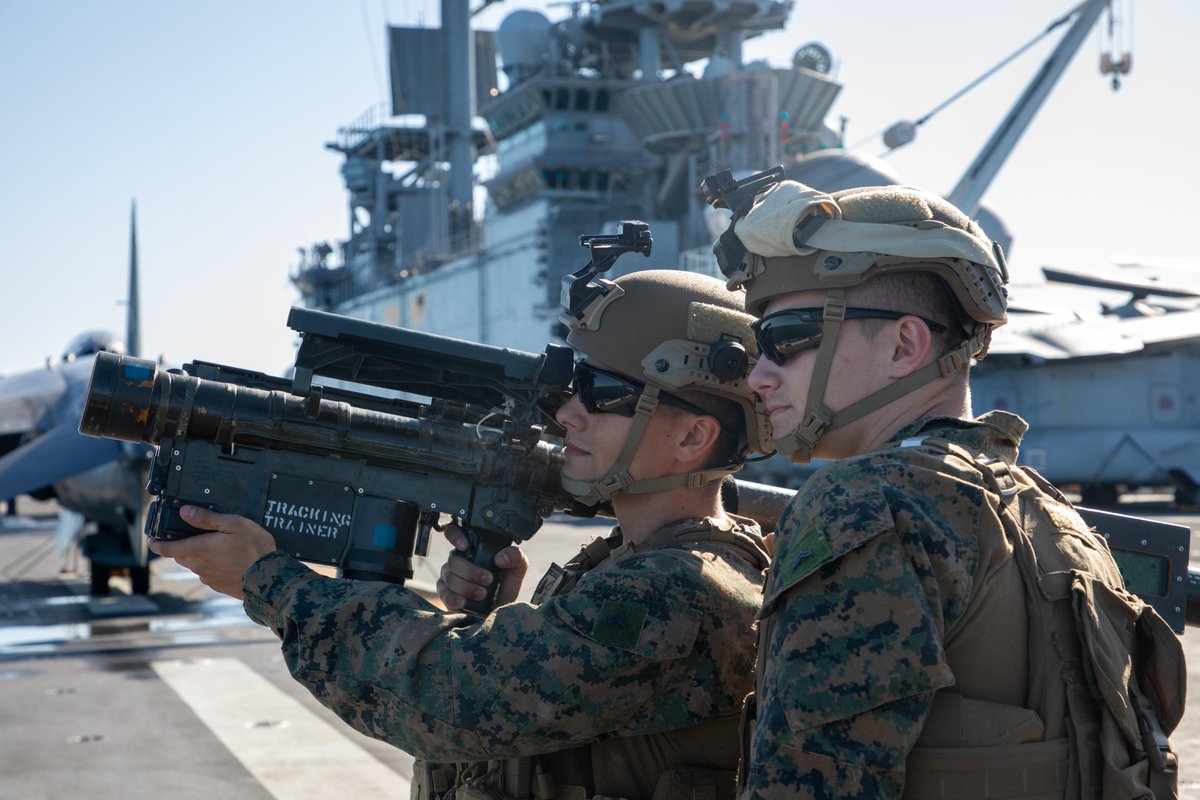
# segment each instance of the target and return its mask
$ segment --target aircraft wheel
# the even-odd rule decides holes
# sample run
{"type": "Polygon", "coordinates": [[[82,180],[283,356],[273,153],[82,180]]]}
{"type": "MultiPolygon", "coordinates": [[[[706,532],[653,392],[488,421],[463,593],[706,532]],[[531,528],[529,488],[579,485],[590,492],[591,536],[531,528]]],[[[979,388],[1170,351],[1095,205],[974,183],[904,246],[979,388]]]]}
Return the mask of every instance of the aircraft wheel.
{"type": "Polygon", "coordinates": [[[1180,487],[1176,487],[1174,491],[1174,501],[1177,507],[1184,509],[1189,509],[1197,507],[1200,503],[1200,491],[1194,488],[1180,487]]]}
{"type": "Polygon", "coordinates": [[[92,561],[90,565],[90,594],[95,597],[106,596],[110,593],[109,579],[110,579],[112,572],[111,568],[92,561]]]}
{"type": "Polygon", "coordinates": [[[131,589],[133,594],[148,595],[150,590],[150,570],[148,566],[143,567],[134,567],[130,568],[130,573],[131,589]]]}
{"type": "Polygon", "coordinates": [[[1086,506],[1103,508],[1117,505],[1119,498],[1119,492],[1116,484],[1108,483],[1093,484],[1083,487],[1081,494],[1082,504],[1086,506]]]}
{"type": "Polygon", "coordinates": [[[1186,471],[1176,468],[1167,470],[1174,484],[1174,502],[1179,509],[1191,509],[1200,504],[1200,485],[1186,471]]]}

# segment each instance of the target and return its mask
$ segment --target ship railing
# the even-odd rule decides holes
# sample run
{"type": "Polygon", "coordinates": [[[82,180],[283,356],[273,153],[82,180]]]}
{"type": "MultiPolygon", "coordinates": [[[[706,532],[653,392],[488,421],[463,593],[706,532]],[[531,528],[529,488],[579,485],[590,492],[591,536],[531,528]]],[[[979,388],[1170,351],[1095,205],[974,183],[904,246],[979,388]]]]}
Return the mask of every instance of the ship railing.
{"type": "Polygon", "coordinates": [[[345,151],[353,150],[372,137],[373,132],[382,126],[385,120],[390,118],[386,104],[381,102],[369,107],[347,125],[339,128],[337,144],[338,149],[345,151]]]}
{"type": "Polygon", "coordinates": [[[451,229],[445,246],[431,244],[409,251],[405,251],[397,262],[385,268],[378,277],[383,280],[395,283],[399,283],[424,273],[428,273],[455,259],[480,253],[484,247],[484,226],[479,220],[472,220],[469,224],[451,229]]]}

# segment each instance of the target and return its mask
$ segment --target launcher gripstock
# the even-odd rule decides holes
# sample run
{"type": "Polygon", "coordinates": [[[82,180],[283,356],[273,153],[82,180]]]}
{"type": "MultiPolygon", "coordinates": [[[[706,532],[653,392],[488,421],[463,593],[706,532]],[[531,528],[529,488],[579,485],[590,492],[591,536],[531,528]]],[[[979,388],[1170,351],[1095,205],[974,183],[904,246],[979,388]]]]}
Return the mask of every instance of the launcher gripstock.
{"type": "MultiPolygon", "coordinates": [[[[562,449],[542,437],[555,426],[552,415],[572,377],[572,350],[551,344],[543,354],[526,353],[294,307],[287,323],[302,335],[292,380],[217,364],[194,362],[178,370],[159,370],[154,362],[104,352],[96,360],[80,426],[83,434],[158,445],[146,490],[156,496],[147,525],[148,536],[169,540],[201,532],[180,519],[179,508],[188,504],[249,517],[272,533],[279,548],[304,561],[338,567],[344,577],[402,583],[413,575],[412,555],[426,555],[430,531],[447,514],[464,528],[473,546],[464,556],[490,571],[499,549],[532,536],[555,507],[566,504],[558,481],[562,449]],[[314,383],[316,377],[392,391],[391,396],[314,383]],[[429,398],[429,403],[406,399],[395,392],[429,398]]],[[[476,612],[491,610],[495,580],[486,599],[470,606],[476,612]]]]}

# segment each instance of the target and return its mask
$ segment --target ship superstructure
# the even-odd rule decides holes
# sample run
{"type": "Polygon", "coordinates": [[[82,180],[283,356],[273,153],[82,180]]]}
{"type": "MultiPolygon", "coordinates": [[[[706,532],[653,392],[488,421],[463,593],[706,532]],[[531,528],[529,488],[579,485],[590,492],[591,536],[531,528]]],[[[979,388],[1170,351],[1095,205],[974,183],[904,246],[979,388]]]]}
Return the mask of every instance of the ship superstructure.
{"type": "Polygon", "coordinates": [[[615,231],[619,219],[639,219],[650,223],[654,241],[652,258],[618,268],[671,267],[715,271],[700,181],[717,170],[752,171],[840,143],[840,135],[823,122],[841,87],[830,75],[831,55],[816,43],[797,49],[792,65],[783,68],[743,61],[743,42],[768,31],[783,29],[792,3],[773,0],[673,0],[667,3],[609,0],[574,6],[566,18],[553,22],[537,11],[514,10],[494,32],[471,29],[466,0],[443,0],[441,28],[389,28],[392,87],[391,114],[370,113],[341,130],[329,147],[345,155],[342,172],[350,198],[350,238],[336,246],[318,245],[305,252],[292,277],[306,306],[455,337],[535,351],[557,336],[561,278],[586,260],[579,235],[615,231]]]}
{"type": "MultiPolygon", "coordinates": [[[[587,261],[580,234],[617,232],[620,219],[648,221],[655,240],[650,260],[627,254],[610,274],[654,266],[719,274],[711,246],[728,222],[703,204],[698,187],[704,178],[729,168],[738,178],[781,163],[787,177],[828,192],[859,186],[905,182],[886,163],[844,150],[841,134],[823,122],[841,87],[832,76],[830,52],[816,43],[800,46],[787,68],[744,62],[741,45],[754,36],[784,28],[792,3],[766,0],[598,0],[553,23],[537,11],[514,11],[493,32],[472,30],[466,0],[443,0],[440,29],[390,28],[393,95],[391,114],[369,114],[342,130],[331,148],[345,155],[342,171],[350,197],[350,238],[336,246],[318,245],[306,252],[292,276],[306,306],[536,353],[558,337],[561,278],[587,261]]],[[[996,334],[991,357],[973,369],[974,394],[981,406],[1017,410],[1033,427],[1022,447],[1023,460],[1058,485],[1075,485],[1090,502],[1107,503],[1123,488],[1170,484],[1180,502],[1195,504],[1200,496],[1200,473],[1194,445],[1195,417],[1179,375],[1195,356],[1197,329],[1194,291],[1182,309],[1152,308],[1145,320],[1106,309],[1100,323],[1077,313],[1061,318],[1019,312],[996,334]],[[1093,414],[1079,414],[1077,396],[1103,396],[1093,414]]],[[[1045,27],[1040,37],[1062,28],[1062,37],[948,197],[977,220],[1009,252],[1012,234],[980,200],[1093,26],[1107,13],[1109,38],[1122,21],[1111,0],[1086,0],[1045,27]]],[[[776,458],[750,465],[744,475],[776,485],[798,485],[809,471],[776,458]]],[[[1128,52],[1104,52],[1099,71],[1117,87],[1132,61],[1128,52]]],[[[932,114],[891,127],[883,137],[887,147],[905,146],[932,114]]],[[[1036,287],[1022,286],[1021,303],[1040,294],[1036,287]]]]}

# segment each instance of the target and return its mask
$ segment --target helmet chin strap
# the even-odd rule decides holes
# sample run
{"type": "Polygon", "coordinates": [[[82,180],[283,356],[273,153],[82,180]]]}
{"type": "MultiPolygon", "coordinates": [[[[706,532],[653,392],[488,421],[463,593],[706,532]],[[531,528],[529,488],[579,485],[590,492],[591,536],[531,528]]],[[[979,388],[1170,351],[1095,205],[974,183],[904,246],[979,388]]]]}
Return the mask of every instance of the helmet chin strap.
{"type": "Polygon", "coordinates": [[[948,377],[968,366],[973,353],[978,352],[991,326],[980,325],[973,336],[945,355],[836,412],[825,406],[824,397],[832,364],[834,351],[846,308],[844,292],[832,289],[827,295],[823,317],[823,329],[807,397],[803,422],[784,436],[775,440],[777,452],[795,463],[808,463],[820,438],[828,431],[845,426],[885,406],[925,384],[948,377]]]}
{"type": "Polygon", "coordinates": [[[638,494],[658,492],[679,487],[696,488],[720,479],[739,470],[742,465],[732,465],[706,470],[663,476],[656,478],[637,480],[630,475],[629,468],[643,437],[650,419],[659,404],[660,388],[647,384],[638,399],[635,414],[624,444],[613,465],[604,476],[596,480],[580,480],[561,475],[560,482],[563,488],[577,500],[585,505],[592,506],[611,500],[615,495],[622,493],[638,494]]]}
{"type": "Polygon", "coordinates": [[[775,440],[777,452],[796,463],[807,463],[811,460],[814,448],[823,434],[832,424],[835,414],[823,402],[837,341],[845,315],[846,304],[843,290],[834,289],[827,292],[822,319],[822,333],[806,400],[803,422],[783,437],[775,440]]]}

